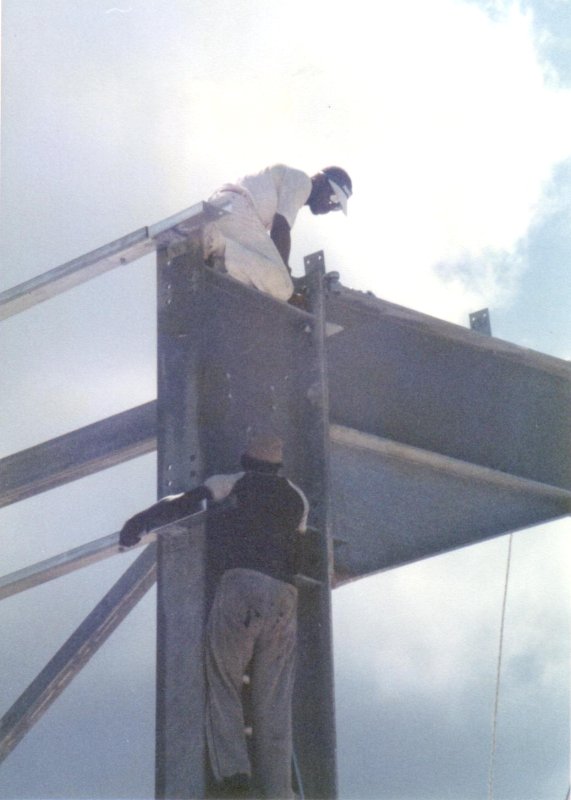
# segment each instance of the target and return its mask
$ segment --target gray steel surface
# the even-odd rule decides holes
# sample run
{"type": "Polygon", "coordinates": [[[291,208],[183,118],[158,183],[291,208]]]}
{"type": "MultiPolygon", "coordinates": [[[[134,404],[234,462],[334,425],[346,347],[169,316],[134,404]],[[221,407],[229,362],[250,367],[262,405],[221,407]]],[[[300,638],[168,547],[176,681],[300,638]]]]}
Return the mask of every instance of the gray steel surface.
{"type": "Polygon", "coordinates": [[[12,596],[33,587],[37,586],[111,556],[119,553],[119,533],[117,532],[73,549],[6,575],[0,578],[0,599],[12,596]]]}
{"type": "MultiPolygon", "coordinates": [[[[568,422],[569,364],[380,301],[343,290],[343,295],[329,295],[328,308],[337,320],[344,311],[344,330],[327,340],[328,356],[336,366],[329,373],[334,421],[350,421],[388,443],[402,443],[435,455],[451,455],[458,462],[474,463],[458,455],[458,451],[478,450],[482,456],[475,464],[509,476],[511,471],[488,457],[498,448],[495,439],[504,437],[508,459],[527,454],[541,475],[535,483],[565,487],[566,480],[549,481],[549,475],[569,473],[568,422]],[[527,427],[517,428],[509,420],[509,410],[498,406],[496,394],[507,397],[513,394],[518,419],[527,418],[527,427]],[[439,388],[438,380],[449,386],[457,401],[456,407],[439,388]],[[513,382],[513,370],[527,374],[526,388],[513,382]],[[423,363],[427,341],[439,358],[423,363]],[[553,441],[553,448],[533,448],[539,437],[553,441]],[[483,373],[495,375],[495,380],[480,386],[483,373]],[[451,353],[459,362],[445,368],[451,353]],[[448,417],[440,413],[440,403],[448,408],[448,417]],[[478,390],[482,397],[471,397],[470,390],[478,390]],[[534,422],[536,409],[544,414],[534,422]],[[403,342],[410,357],[406,362],[403,342]],[[552,425],[559,437],[549,432],[552,425]],[[474,373],[474,362],[481,371],[474,373]]],[[[244,326],[259,325],[256,315],[271,313],[271,322],[279,331],[284,323],[306,333],[302,340],[312,338],[309,315],[242,287],[224,276],[207,273],[208,316],[217,305],[216,292],[229,303],[224,325],[213,341],[213,350],[204,371],[205,391],[215,393],[217,403],[203,404],[199,420],[208,444],[208,469],[235,469],[235,455],[243,445],[252,426],[253,412],[246,407],[251,402],[270,416],[287,437],[301,425],[295,411],[289,429],[281,423],[289,418],[288,390],[305,355],[293,353],[284,342],[279,355],[271,354],[262,331],[241,342],[244,326]],[[276,362],[268,383],[259,386],[254,361],[241,373],[230,347],[225,350],[224,341],[237,336],[237,352],[251,353],[254,346],[262,363],[276,362]],[[218,443],[209,430],[224,422],[228,444],[218,443]],[[250,384],[257,388],[249,400],[250,384]],[[274,368],[279,364],[287,366],[283,372],[274,368]]],[[[140,407],[0,460],[0,506],[24,498],[155,448],[156,405],[150,402],[140,407]]],[[[529,483],[521,483],[516,493],[499,492],[484,482],[478,491],[488,488],[478,512],[472,505],[464,527],[470,536],[457,542],[469,543],[560,516],[566,510],[554,497],[549,501],[529,483]]],[[[379,540],[377,556],[372,554],[370,541],[359,560],[352,558],[352,570],[367,574],[380,568],[384,550],[379,540]]],[[[335,538],[347,538],[336,520],[360,515],[358,498],[352,511],[334,490],[335,538]]],[[[430,552],[423,543],[416,557],[431,555],[456,546],[453,531],[430,552]]],[[[411,486],[404,483],[389,495],[391,508],[402,500],[411,503],[411,486]]],[[[439,506],[445,509],[452,496],[440,482],[439,506]]],[[[336,482],[342,481],[343,468],[335,467],[336,482]]],[[[442,521],[434,520],[441,532],[442,521]]],[[[337,548],[336,561],[343,552],[337,548]]]]}
{"type": "Polygon", "coordinates": [[[548,357],[358,293],[346,290],[329,296],[328,319],[343,326],[343,331],[327,339],[328,349],[331,422],[440,454],[562,488],[571,488],[571,417],[571,364],[548,357]]]}
{"type": "MultiPolygon", "coordinates": [[[[557,518],[571,513],[571,492],[434,454],[333,424],[330,429],[332,468],[332,522],[335,545],[334,561],[337,581],[362,576],[427,556],[433,556],[458,547],[535,524],[557,518]],[[425,512],[411,512],[422,499],[415,489],[415,482],[428,480],[433,475],[450,482],[450,502],[455,502],[473,486],[484,502],[464,511],[462,522],[463,538],[458,537],[458,528],[451,519],[444,493],[431,505],[433,534],[424,533],[421,547],[415,549],[410,540],[425,512]],[[357,506],[367,491],[372,495],[361,512],[357,506]],[[408,530],[407,546],[402,547],[400,528],[408,530]],[[387,510],[398,509],[395,519],[389,521],[387,510]],[[378,522],[379,508],[385,515],[382,527],[378,522]],[[402,478],[400,472],[408,476],[408,491],[402,478]],[[391,557],[388,552],[391,540],[394,546],[391,557]],[[360,462],[369,460],[365,467],[359,468],[360,462]],[[374,483],[381,487],[369,492],[374,483]]],[[[0,578],[0,600],[119,553],[118,533],[113,533],[0,578]]],[[[311,579],[306,576],[299,583],[311,586],[311,579]]]]}
{"type": "Polygon", "coordinates": [[[313,798],[337,798],[336,735],[332,637],[331,586],[333,572],[331,525],[329,422],[325,318],[325,264],[323,251],[304,258],[308,299],[313,318],[310,323],[312,351],[305,364],[309,389],[309,397],[298,399],[298,403],[309,400],[302,439],[296,436],[295,447],[304,450],[309,462],[303,486],[310,503],[310,523],[316,528],[314,537],[305,536],[311,550],[307,572],[319,581],[316,585],[301,589],[299,593],[297,670],[294,697],[294,742],[296,761],[301,777],[304,795],[313,798]]]}
{"type": "MultiPolygon", "coordinates": [[[[206,558],[204,525],[199,525],[192,536],[174,534],[161,537],[158,544],[157,592],[156,796],[160,798],[204,797],[206,784],[206,750],[204,734],[205,684],[203,650],[203,633],[206,608],[206,558]]],[[[202,273],[198,267],[202,264],[202,251],[199,237],[193,237],[185,247],[185,254],[170,258],[166,247],[158,251],[157,268],[158,311],[158,399],[157,404],[158,498],[187,490],[199,484],[204,476],[198,409],[202,383],[203,336],[202,273]]]]}
{"type": "MultiPolygon", "coordinates": [[[[324,494],[327,483],[324,479],[327,418],[325,401],[326,389],[319,361],[323,342],[323,329],[317,330],[315,317],[257,292],[211,270],[201,270],[199,307],[200,331],[192,341],[196,344],[199,336],[203,352],[200,383],[196,395],[201,450],[205,474],[235,472],[239,467],[239,458],[253,433],[272,430],[284,437],[286,473],[305,490],[315,506],[316,521],[326,527],[327,515],[324,494]]],[[[333,704],[330,655],[328,567],[324,540],[316,539],[312,567],[326,589],[302,589],[301,603],[305,620],[300,641],[310,657],[299,662],[299,692],[308,701],[299,711],[298,730],[305,731],[298,755],[303,758],[302,771],[309,797],[333,797],[335,793],[335,752],[332,710],[333,704]]],[[[206,596],[211,596],[213,586],[208,584],[206,596]]],[[[183,330],[172,325],[180,338],[183,330]]]]}
{"type": "Polygon", "coordinates": [[[339,583],[482,541],[498,535],[571,514],[571,492],[493,471],[334,425],[331,430],[332,448],[332,488],[335,544],[335,573],[339,583]]]}
{"type": "MultiPolygon", "coordinates": [[[[334,713],[330,623],[330,583],[332,560],[339,583],[571,513],[570,421],[571,365],[359,293],[327,280],[327,303],[323,294],[323,253],[306,258],[312,315],[273,299],[203,267],[199,226],[225,211],[202,203],[158,224],[142,229],[0,294],[0,320],[158,248],[159,399],[0,460],[0,507],[159,448],[158,496],[192,488],[207,474],[237,470],[239,456],[253,433],[271,429],[286,439],[285,471],[310,497],[314,530],[307,538],[305,582],[300,582],[300,637],[295,732],[306,797],[336,796],[334,713]]],[[[173,526],[141,555],[0,722],[0,756],[6,756],[154,582],[158,550],[157,793],[159,797],[203,797],[207,787],[204,717],[203,625],[213,588],[206,525],[200,522],[190,536],[184,524],[173,526]]],[[[8,576],[0,582],[0,596],[32,586],[117,552],[117,533],[8,576]]],[[[478,311],[472,322],[484,333],[486,318],[478,311]]]]}

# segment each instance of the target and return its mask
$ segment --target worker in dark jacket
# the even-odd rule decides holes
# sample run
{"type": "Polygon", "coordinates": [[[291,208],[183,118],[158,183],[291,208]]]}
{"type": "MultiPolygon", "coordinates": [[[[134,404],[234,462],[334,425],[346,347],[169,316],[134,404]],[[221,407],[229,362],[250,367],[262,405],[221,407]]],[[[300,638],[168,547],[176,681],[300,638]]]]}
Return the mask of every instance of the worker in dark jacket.
{"type": "Polygon", "coordinates": [[[223,514],[224,548],[221,567],[222,576],[218,584],[207,624],[206,637],[206,666],[208,689],[206,728],[211,767],[222,797],[249,796],[254,789],[256,796],[271,798],[293,798],[291,779],[292,741],[291,709],[296,641],[297,591],[294,582],[298,536],[306,530],[308,503],[302,491],[279,473],[282,463],[283,442],[271,434],[254,438],[241,460],[243,470],[235,474],[212,476],[201,486],[184,494],[166,498],[130,519],[121,530],[120,541],[124,547],[138,542],[142,533],[198,510],[201,501],[214,502],[234,498],[234,506],[223,514]],[[254,776],[245,737],[242,698],[243,679],[247,668],[251,676],[254,776]]]}

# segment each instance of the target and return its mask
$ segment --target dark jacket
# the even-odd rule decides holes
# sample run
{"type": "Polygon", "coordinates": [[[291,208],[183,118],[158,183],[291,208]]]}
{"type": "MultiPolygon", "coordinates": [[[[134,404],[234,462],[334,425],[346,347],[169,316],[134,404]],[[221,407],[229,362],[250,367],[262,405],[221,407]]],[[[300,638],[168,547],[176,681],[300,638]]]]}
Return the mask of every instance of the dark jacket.
{"type": "Polygon", "coordinates": [[[286,478],[277,474],[280,466],[245,457],[243,461],[244,471],[230,475],[216,475],[209,478],[199,487],[179,495],[168,497],[130,519],[123,528],[120,539],[122,545],[129,546],[137,542],[141,534],[198,511],[202,502],[213,503],[229,500],[228,508],[214,517],[207,529],[215,555],[217,573],[239,567],[255,570],[281,580],[292,582],[297,569],[298,536],[306,530],[308,503],[302,491],[286,478]]]}

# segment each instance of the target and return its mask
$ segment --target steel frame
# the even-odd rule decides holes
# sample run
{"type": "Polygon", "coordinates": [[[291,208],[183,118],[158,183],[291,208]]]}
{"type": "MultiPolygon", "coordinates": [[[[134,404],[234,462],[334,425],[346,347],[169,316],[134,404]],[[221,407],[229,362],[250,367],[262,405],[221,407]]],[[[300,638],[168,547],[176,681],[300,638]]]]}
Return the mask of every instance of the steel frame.
{"type": "MultiPolygon", "coordinates": [[[[511,345],[341,287],[325,292],[323,254],[306,258],[311,313],[299,311],[203,269],[199,230],[225,210],[201,203],[162,222],[151,225],[0,294],[0,320],[155,250],[158,254],[159,360],[159,399],[0,460],[0,506],[15,502],[159,448],[158,493],[162,495],[194,486],[207,472],[226,470],[258,418],[281,425],[292,448],[288,469],[310,496],[315,534],[309,559],[311,575],[302,594],[296,734],[306,795],[318,798],[336,796],[335,743],[330,611],[330,586],[334,566],[337,583],[571,513],[571,460],[562,447],[535,454],[534,449],[566,437],[571,369],[566,362],[511,345]],[[502,392],[531,376],[536,383],[533,403],[551,412],[540,433],[525,449],[512,448],[506,469],[496,465],[494,448],[471,455],[489,409],[467,401],[457,383],[445,384],[461,400],[458,420],[475,411],[467,435],[452,441],[437,417],[428,415],[421,424],[437,426],[427,448],[416,424],[406,427],[399,418],[398,401],[414,400],[419,388],[436,398],[442,389],[419,365],[419,384],[412,387],[410,367],[395,375],[395,362],[430,347],[432,339],[467,357],[466,363],[503,380],[494,364],[509,365],[502,392]],[[401,541],[398,526],[378,537],[376,503],[390,481],[398,483],[404,474],[437,487],[440,480],[476,492],[491,492],[500,513],[458,530],[413,533],[401,541]],[[380,422],[350,383],[360,384],[351,359],[356,347],[370,345],[368,324],[377,332],[379,347],[367,353],[369,372],[378,391],[387,393],[385,415],[380,422]],[[261,366],[264,357],[243,358],[242,374],[231,374],[233,336],[245,352],[276,353],[289,368],[276,372],[261,366]],[[358,525],[355,521],[360,499],[342,496],[349,472],[358,492],[361,485],[374,514],[364,509],[358,525]],[[240,321],[240,303],[267,335],[252,338],[240,321]],[[395,356],[386,345],[391,338],[403,350],[395,356]],[[206,409],[214,400],[218,418],[206,409]],[[393,387],[384,374],[396,377],[393,387]],[[329,392],[333,397],[330,425],[329,392]],[[326,342],[326,333],[340,333],[326,342]]],[[[158,550],[157,797],[203,797],[207,789],[202,721],[204,694],[201,647],[203,622],[212,588],[209,580],[204,517],[200,516],[164,529],[158,543],[151,543],[0,721],[0,757],[5,757],[96,651],[155,580],[158,550]],[[185,688],[191,683],[197,689],[190,697],[185,688]]],[[[117,532],[0,579],[0,598],[7,597],[120,552],[117,532]]],[[[533,410],[524,397],[515,422],[522,438],[533,410]]]]}

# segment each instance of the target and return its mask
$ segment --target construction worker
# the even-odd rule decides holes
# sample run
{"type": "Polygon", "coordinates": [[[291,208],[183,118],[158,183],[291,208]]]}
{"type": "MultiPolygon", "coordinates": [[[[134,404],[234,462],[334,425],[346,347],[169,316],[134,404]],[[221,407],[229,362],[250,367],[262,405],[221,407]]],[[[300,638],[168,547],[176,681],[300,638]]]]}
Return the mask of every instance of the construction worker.
{"type": "Polygon", "coordinates": [[[242,471],[234,474],[211,476],[199,487],[183,494],[166,498],[127,521],[120,534],[120,542],[125,548],[136,544],[144,532],[196,511],[204,500],[215,503],[229,499],[234,503],[216,517],[216,526],[219,578],[207,623],[205,646],[207,686],[206,731],[211,767],[217,786],[217,797],[292,798],[292,738],[291,709],[296,641],[297,609],[297,591],[294,580],[300,535],[306,530],[308,503],[301,489],[279,474],[282,464],[283,442],[273,434],[255,437],[241,458],[242,471]],[[242,697],[243,682],[247,669],[251,678],[252,764],[248,753],[242,697]]]}
{"type": "Polygon", "coordinates": [[[291,245],[291,231],[298,212],[306,204],[314,215],[340,210],[347,214],[347,202],[352,193],[352,182],[347,172],[336,166],[327,167],[312,177],[299,170],[279,164],[267,168],[257,174],[245,176],[234,183],[224,185],[209,198],[209,202],[231,208],[230,213],[206,226],[204,232],[204,255],[206,262],[215,269],[226,272],[237,280],[281,300],[288,300],[294,291],[289,260],[291,245]]]}

